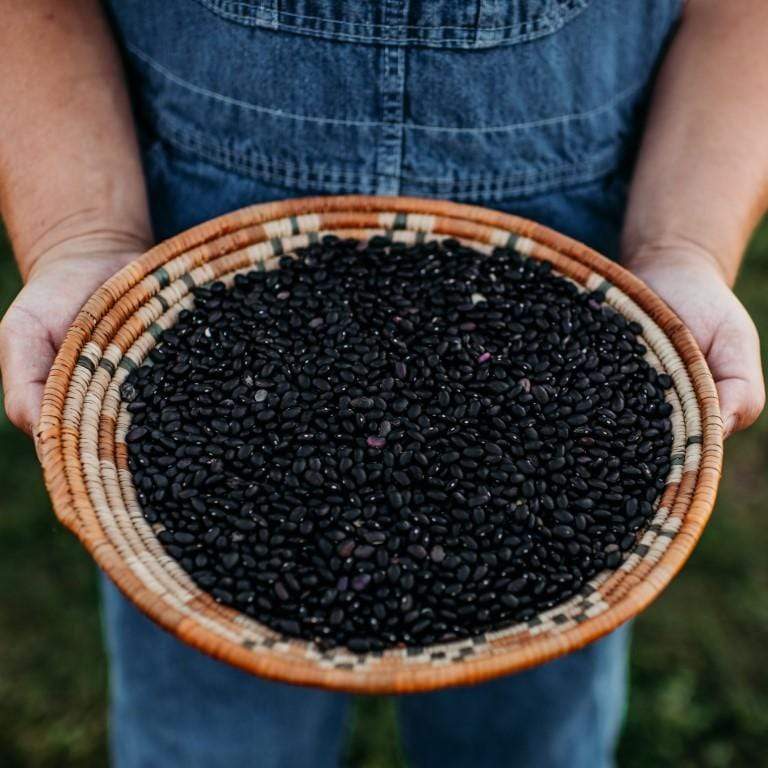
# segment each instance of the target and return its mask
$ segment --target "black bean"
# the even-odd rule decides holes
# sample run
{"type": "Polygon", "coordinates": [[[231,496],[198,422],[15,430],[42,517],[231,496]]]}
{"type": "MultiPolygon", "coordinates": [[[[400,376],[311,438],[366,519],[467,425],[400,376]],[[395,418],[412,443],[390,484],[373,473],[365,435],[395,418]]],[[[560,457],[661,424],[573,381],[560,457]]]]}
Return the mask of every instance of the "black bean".
{"type": "Polygon", "coordinates": [[[418,560],[426,559],[427,555],[427,551],[423,546],[419,545],[409,545],[407,548],[407,552],[413,557],[418,560]]]}
{"type": "Polygon", "coordinates": [[[445,550],[441,545],[437,544],[432,547],[429,554],[431,560],[436,563],[440,563],[444,561],[445,557],[445,550]]]}
{"type": "Polygon", "coordinates": [[[279,581],[277,581],[274,586],[274,589],[277,596],[281,601],[287,601],[290,597],[289,593],[285,586],[279,581]]]}
{"type": "Polygon", "coordinates": [[[373,546],[369,545],[358,545],[353,552],[353,556],[358,559],[368,559],[373,556],[375,550],[373,546]]]}
{"type": "Polygon", "coordinates": [[[500,596],[501,603],[506,607],[512,609],[516,609],[520,605],[520,601],[515,595],[509,594],[504,594],[500,596]]]}
{"type": "Polygon", "coordinates": [[[125,439],[127,443],[137,443],[141,440],[148,435],[150,430],[146,427],[135,427],[126,434],[125,439]]]}

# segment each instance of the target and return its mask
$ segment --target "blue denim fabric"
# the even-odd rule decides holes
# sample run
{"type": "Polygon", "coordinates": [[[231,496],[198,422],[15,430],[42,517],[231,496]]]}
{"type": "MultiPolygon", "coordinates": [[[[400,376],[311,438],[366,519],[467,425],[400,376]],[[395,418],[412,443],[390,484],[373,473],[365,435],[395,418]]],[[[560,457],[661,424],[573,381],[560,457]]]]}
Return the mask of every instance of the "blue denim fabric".
{"type": "MultiPolygon", "coordinates": [[[[341,764],[350,696],[265,681],[211,659],[182,644],[147,619],[104,578],[102,595],[111,674],[110,734],[114,768],[332,768],[341,764]]],[[[629,628],[625,626],[598,642],[548,665],[473,687],[402,697],[398,702],[402,739],[410,768],[610,768],[613,764],[613,749],[624,717],[629,628]]]]}
{"type": "MultiPolygon", "coordinates": [[[[546,214],[554,197],[565,197],[580,184],[625,185],[649,84],[682,0],[618,3],[613,0],[450,0],[423,2],[403,0],[329,0],[279,2],[280,14],[302,25],[303,34],[269,29],[262,17],[270,2],[224,2],[220,0],[114,0],[111,5],[116,30],[124,47],[139,120],[170,166],[193,159],[227,173],[233,193],[210,209],[173,205],[178,226],[187,226],[209,212],[222,213],[247,198],[248,181],[277,186],[286,192],[407,194],[439,196],[504,206],[537,198],[546,214]],[[438,45],[401,45],[416,7],[419,27],[444,28],[469,24],[476,33],[545,17],[532,41],[510,35],[502,45],[457,50],[438,45]],[[385,18],[392,44],[348,42],[312,32],[315,16],[330,25],[347,6],[358,8],[351,16],[385,18]],[[305,5],[318,9],[312,18],[300,15],[305,5]]],[[[560,215],[546,223],[578,224],[582,217],[571,213],[568,199],[557,202],[560,215]]],[[[608,202],[615,219],[622,206],[620,192],[608,202]]],[[[158,224],[162,233],[169,232],[165,210],[158,224]]],[[[590,196],[604,205],[602,193],[590,196]]]]}
{"type": "MultiPolygon", "coordinates": [[[[114,0],[107,4],[123,50],[139,128],[156,237],[165,238],[193,224],[247,204],[303,194],[367,193],[432,195],[484,204],[539,220],[615,257],[627,186],[650,83],[678,15],[682,0],[621,3],[609,0],[114,0]]],[[[105,619],[112,669],[112,739],[116,768],[323,767],[336,764],[341,748],[348,697],[258,681],[183,646],[136,612],[111,586],[105,585],[105,619]]],[[[413,768],[511,766],[526,768],[607,768],[623,714],[627,631],[622,629],[597,644],[544,667],[477,687],[404,698],[400,703],[404,740],[413,768]]]]}

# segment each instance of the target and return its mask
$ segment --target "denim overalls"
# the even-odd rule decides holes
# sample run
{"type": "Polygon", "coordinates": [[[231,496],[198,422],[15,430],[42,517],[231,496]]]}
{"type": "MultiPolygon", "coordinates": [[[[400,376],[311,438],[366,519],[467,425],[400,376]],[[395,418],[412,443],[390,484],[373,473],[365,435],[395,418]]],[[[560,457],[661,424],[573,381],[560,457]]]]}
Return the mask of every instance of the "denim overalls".
{"type": "MultiPolygon", "coordinates": [[[[539,220],[615,257],[628,183],[652,79],[681,10],[681,0],[114,0],[107,4],[123,52],[138,125],[156,237],[162,239],[203,220],[251,203],[304,194],[370,193],[428,195],[487,205],[539,220]]],[[[322,768],[338,764],[348,697],[262,681],[226,667],[182,645],[140,615],[109,584],[105,587],[106,623],[112,667],[112,741],[117,768],[213,768],[235,766],[322,768]]],[[[582,651],[541,668],[475,688],[409,697],[400,701],[401,727],[411,767],[603,768],[609,765],[624,706],[627,631],[620,631],[582,651]]]]}

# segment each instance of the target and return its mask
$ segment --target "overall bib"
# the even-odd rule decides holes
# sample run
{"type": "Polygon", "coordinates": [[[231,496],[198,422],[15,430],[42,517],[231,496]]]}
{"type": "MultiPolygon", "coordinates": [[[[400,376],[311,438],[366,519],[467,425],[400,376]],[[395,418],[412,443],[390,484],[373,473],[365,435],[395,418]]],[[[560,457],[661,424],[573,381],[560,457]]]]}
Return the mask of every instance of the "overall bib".
{"type": "MultiPolygon", "coordinates": [[[[137,122],[156,238],[162,239],[209,218],[249,204],[299,195],[355,193],[425,195],[481,204],[536,219],[615,258],[630,175],[653,77],[681,11],[680,0],[114,0],[106,4],[124,56],[137,122]]],[[[116,768],[213,768],[239,766],[266,768],[323,768],[339,764],[349,697],[263,681],[228,667],[187,648],[146,619],[105,582],[105,619],[112,674],[112,747],[116,768]]],[[[531,671],[475,687],[407,697],[399,701],[402,735],[411,767],[608,768],[625,707],[627,629],[570,656],[531,671]]]]}

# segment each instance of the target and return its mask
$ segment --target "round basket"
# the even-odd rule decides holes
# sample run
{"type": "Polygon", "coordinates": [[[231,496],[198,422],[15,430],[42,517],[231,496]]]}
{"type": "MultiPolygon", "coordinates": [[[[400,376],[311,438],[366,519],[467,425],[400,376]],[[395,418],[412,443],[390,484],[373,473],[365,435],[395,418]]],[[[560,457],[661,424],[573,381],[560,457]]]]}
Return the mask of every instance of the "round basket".
{"type": "Polygon", "coordinates": [[[46,484],[59,520],[74,532],[99,565],[131,601],[156,622],[184,642],[237,667],[267,678],[334,689],[374,693],[414,692],[473,683],[540,664],[577,649],[606,634],[643,610],[674,577],[694,548],[713,508],[722,460],[722,428],[715,385],[700,350],[683,324],[640,280],[587,247],[528,220],[478,207],[418,198],[343,196],[296,199],[248,207],[196,227],[160,244],[115,275],[85,304],[65,339],[47,382],[38,437],[46,484]],[[618,570],[598,574],[578,596],[526,622],[469,639],[431,647],[401,649],[358,655],[341,648],[323,652],[311,643],[285,638],[243,614],[214,602],[164,551],[138,505],[127,462],[125,439],[130,419],[120,394],[121,382],[150,352],[163,331],[173,325],[180,311],[193,303],[192,289],[214,280],[232,281],[237,272],[275,267],[279,257],[331,233],[363,239],[383,232],[398,241],[456,238],[486,253],[498,245],[512,248],[522,255],[550,261],[556,270],[588,289],[605,291],[607,304],[641,325],[650,363],[671,376],[674,384],[667,397],[672,406],[673,442],[669,477],[652,521],[618,570]]]}

